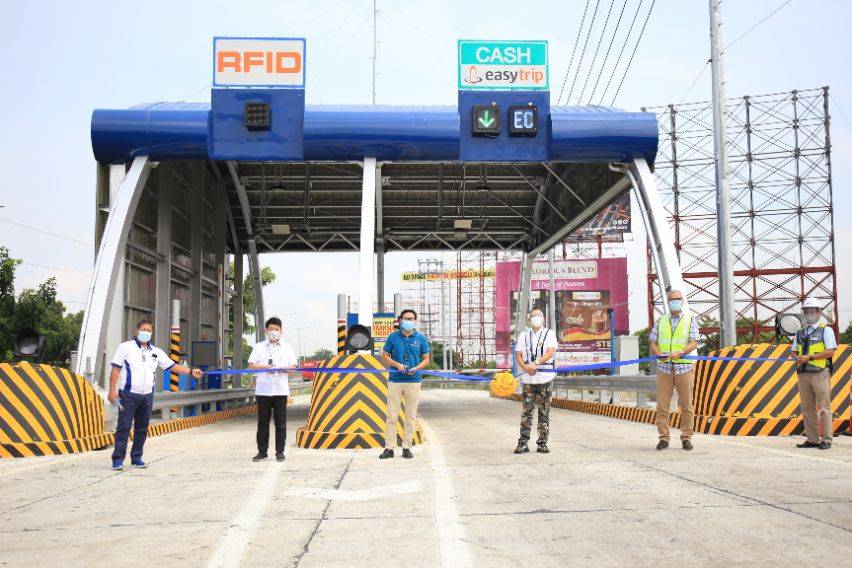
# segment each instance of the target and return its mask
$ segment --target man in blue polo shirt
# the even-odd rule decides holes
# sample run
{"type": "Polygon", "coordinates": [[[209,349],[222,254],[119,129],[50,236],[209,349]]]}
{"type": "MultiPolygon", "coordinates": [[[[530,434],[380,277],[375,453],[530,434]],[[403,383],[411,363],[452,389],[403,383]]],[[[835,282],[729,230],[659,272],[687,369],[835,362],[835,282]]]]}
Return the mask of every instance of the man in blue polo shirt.
{"type": "Polygon", "coordinates": [[[396,427],[403,397],[405,401],[405,417],[403,435],[403,458],[413,458],[411,447],[422,379],[422,375],[419,371],[430,364],[430,346],[427,338],[416,330],[417,313],[411,309],[404,309],[400,315],[400,329],[390,334],[385,342],[382,352],[382,360],[389,369],[398,369],[390,372],[388,385],[387,420],[385,428],[385,448],[379,459],[393,458],[397,438],[396,427]]]}

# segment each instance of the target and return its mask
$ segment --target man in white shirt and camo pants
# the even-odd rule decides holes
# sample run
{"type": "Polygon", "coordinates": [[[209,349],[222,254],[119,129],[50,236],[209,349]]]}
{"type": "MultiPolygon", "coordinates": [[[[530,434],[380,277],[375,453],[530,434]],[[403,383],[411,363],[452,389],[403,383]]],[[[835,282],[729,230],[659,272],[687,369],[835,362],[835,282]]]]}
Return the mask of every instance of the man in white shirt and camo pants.
{"type": "Polygon", "coordinates": [[[532,309],[529,315],[530,326],[517,337],[516,348],[516,361],[525,374],[521,377],[523,397],[523,409],[520,428],[520,437],[514,453],[519,454],[529,452],[528,443],[531,433],[533,408],[538,406],[538,428],[537,451],[541,453],[550,453],[547,444],[549,433],[549,417],[552,393],[551,382],[555,376],[553,359],[558,343],[555,331],[544,327],[544,313],[539,309],[532,309]]]}

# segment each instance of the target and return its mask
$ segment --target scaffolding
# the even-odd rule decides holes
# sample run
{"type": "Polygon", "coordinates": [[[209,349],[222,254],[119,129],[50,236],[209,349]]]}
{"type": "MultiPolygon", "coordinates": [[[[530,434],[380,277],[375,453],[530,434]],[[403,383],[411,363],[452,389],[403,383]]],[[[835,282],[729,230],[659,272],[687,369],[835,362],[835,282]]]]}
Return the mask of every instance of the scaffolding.
{"type": "MultiPolygon", "coordinates": [[[[798,312],[801,300],[806,297],[818,298],[836,331],[838,317],[833,220],[828,87],[730,99],[726,105],[733,263],[738,343],[756,342],[774,335],[773,317],[780,312],[798,312]]],[[[660,144],[655,171],[664,205],[668,211],[692,310],[700,316],[704,335],[718,332],[718,284],[712,107],[710,101],[648,108],[659,116],[660,144]]],[[[649,259],[649,324],[661,311],[662,299],[653,267],[649,259]]]]}
{"type": "Polygon", "coordinates": [[[456,272],[453,278],[456,298],[456,328],[455,349],[457,362],[464,367],[484,367],[493,362],[496,356],[495,293],[495,272],[497,253],[492,251],[477,251],[475,252],[458,252],[456,260],[456,272]]]}

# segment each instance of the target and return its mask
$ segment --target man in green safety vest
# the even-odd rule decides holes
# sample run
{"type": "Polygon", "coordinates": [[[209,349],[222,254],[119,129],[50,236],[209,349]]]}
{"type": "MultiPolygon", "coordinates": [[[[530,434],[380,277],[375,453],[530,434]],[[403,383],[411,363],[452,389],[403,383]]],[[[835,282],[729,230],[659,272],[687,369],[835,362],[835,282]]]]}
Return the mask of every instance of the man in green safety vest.
{"type": "Polygon", "coordinates": [[[670,409],[673,390],[677,391],[680,412],[681,440],[683,450],[692,450],[693,421],[694,415],[692,397],[694,378],[693,361],[682,358],[696,349],[698,338],[698,328],[696,319],[683,307],[683,293],[678,290],[671,290],[668,294],[669,313],[661,316],[655,323],[649,335],[649,350],[651,354],[659,357],[657,377],[657,401],[656,424],[658,429],[659,439],[656,449],[663,450],[669,447],[670,409]]]}
{"type": "Polygon", "coordinates": [[[826,450],[831,448],[833,429],[832,418],[830,377],[831,359],[837,346],[833,329],[820,320],[822,307],[817,299],[808,298],[802,302],[802,315],[805,326],[797,332],[792,345],[793,356],[797,357],[797,373],[806,441],[796,446],[800,448],[815,448],[826,450]]]}

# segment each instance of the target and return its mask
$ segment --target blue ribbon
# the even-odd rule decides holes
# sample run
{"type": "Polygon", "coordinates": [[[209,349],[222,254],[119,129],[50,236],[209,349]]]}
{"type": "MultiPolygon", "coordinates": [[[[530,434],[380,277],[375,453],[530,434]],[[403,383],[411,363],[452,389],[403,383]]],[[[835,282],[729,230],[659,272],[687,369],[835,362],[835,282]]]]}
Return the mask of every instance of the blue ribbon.
{"type": "MultiPolygon", "coordinates": [[[[385,369],[341,367],[285,367],[266,369],[230,369],[207,371],[207,375],[235,375],[265,373],[300,372],[348,374],[352,373],[375,374],[384,374],[397,369],[385,369]]],[[[618,367],[645,363],[655,360],[662,361],[666,356],[650,356],[642,358],[620,361],[567,366],[541,370],[546,373],[571,373],[612,369],[618,367]]],[[[795,359],[785,358],[712,356],[684,355],[683,359],[699,361],[716,361],[731,362],[740,361],[763,362],[785,362],[794,363],[795,359]]],[[[479,375],[470,375],[443,371],[429,370],[423,369],[419,373],[451,380],[474,382],[490,382],[493,378],[479,375]]],[[[495,369],[495,371],[506,371],[510,369],[495,369]]]]}

